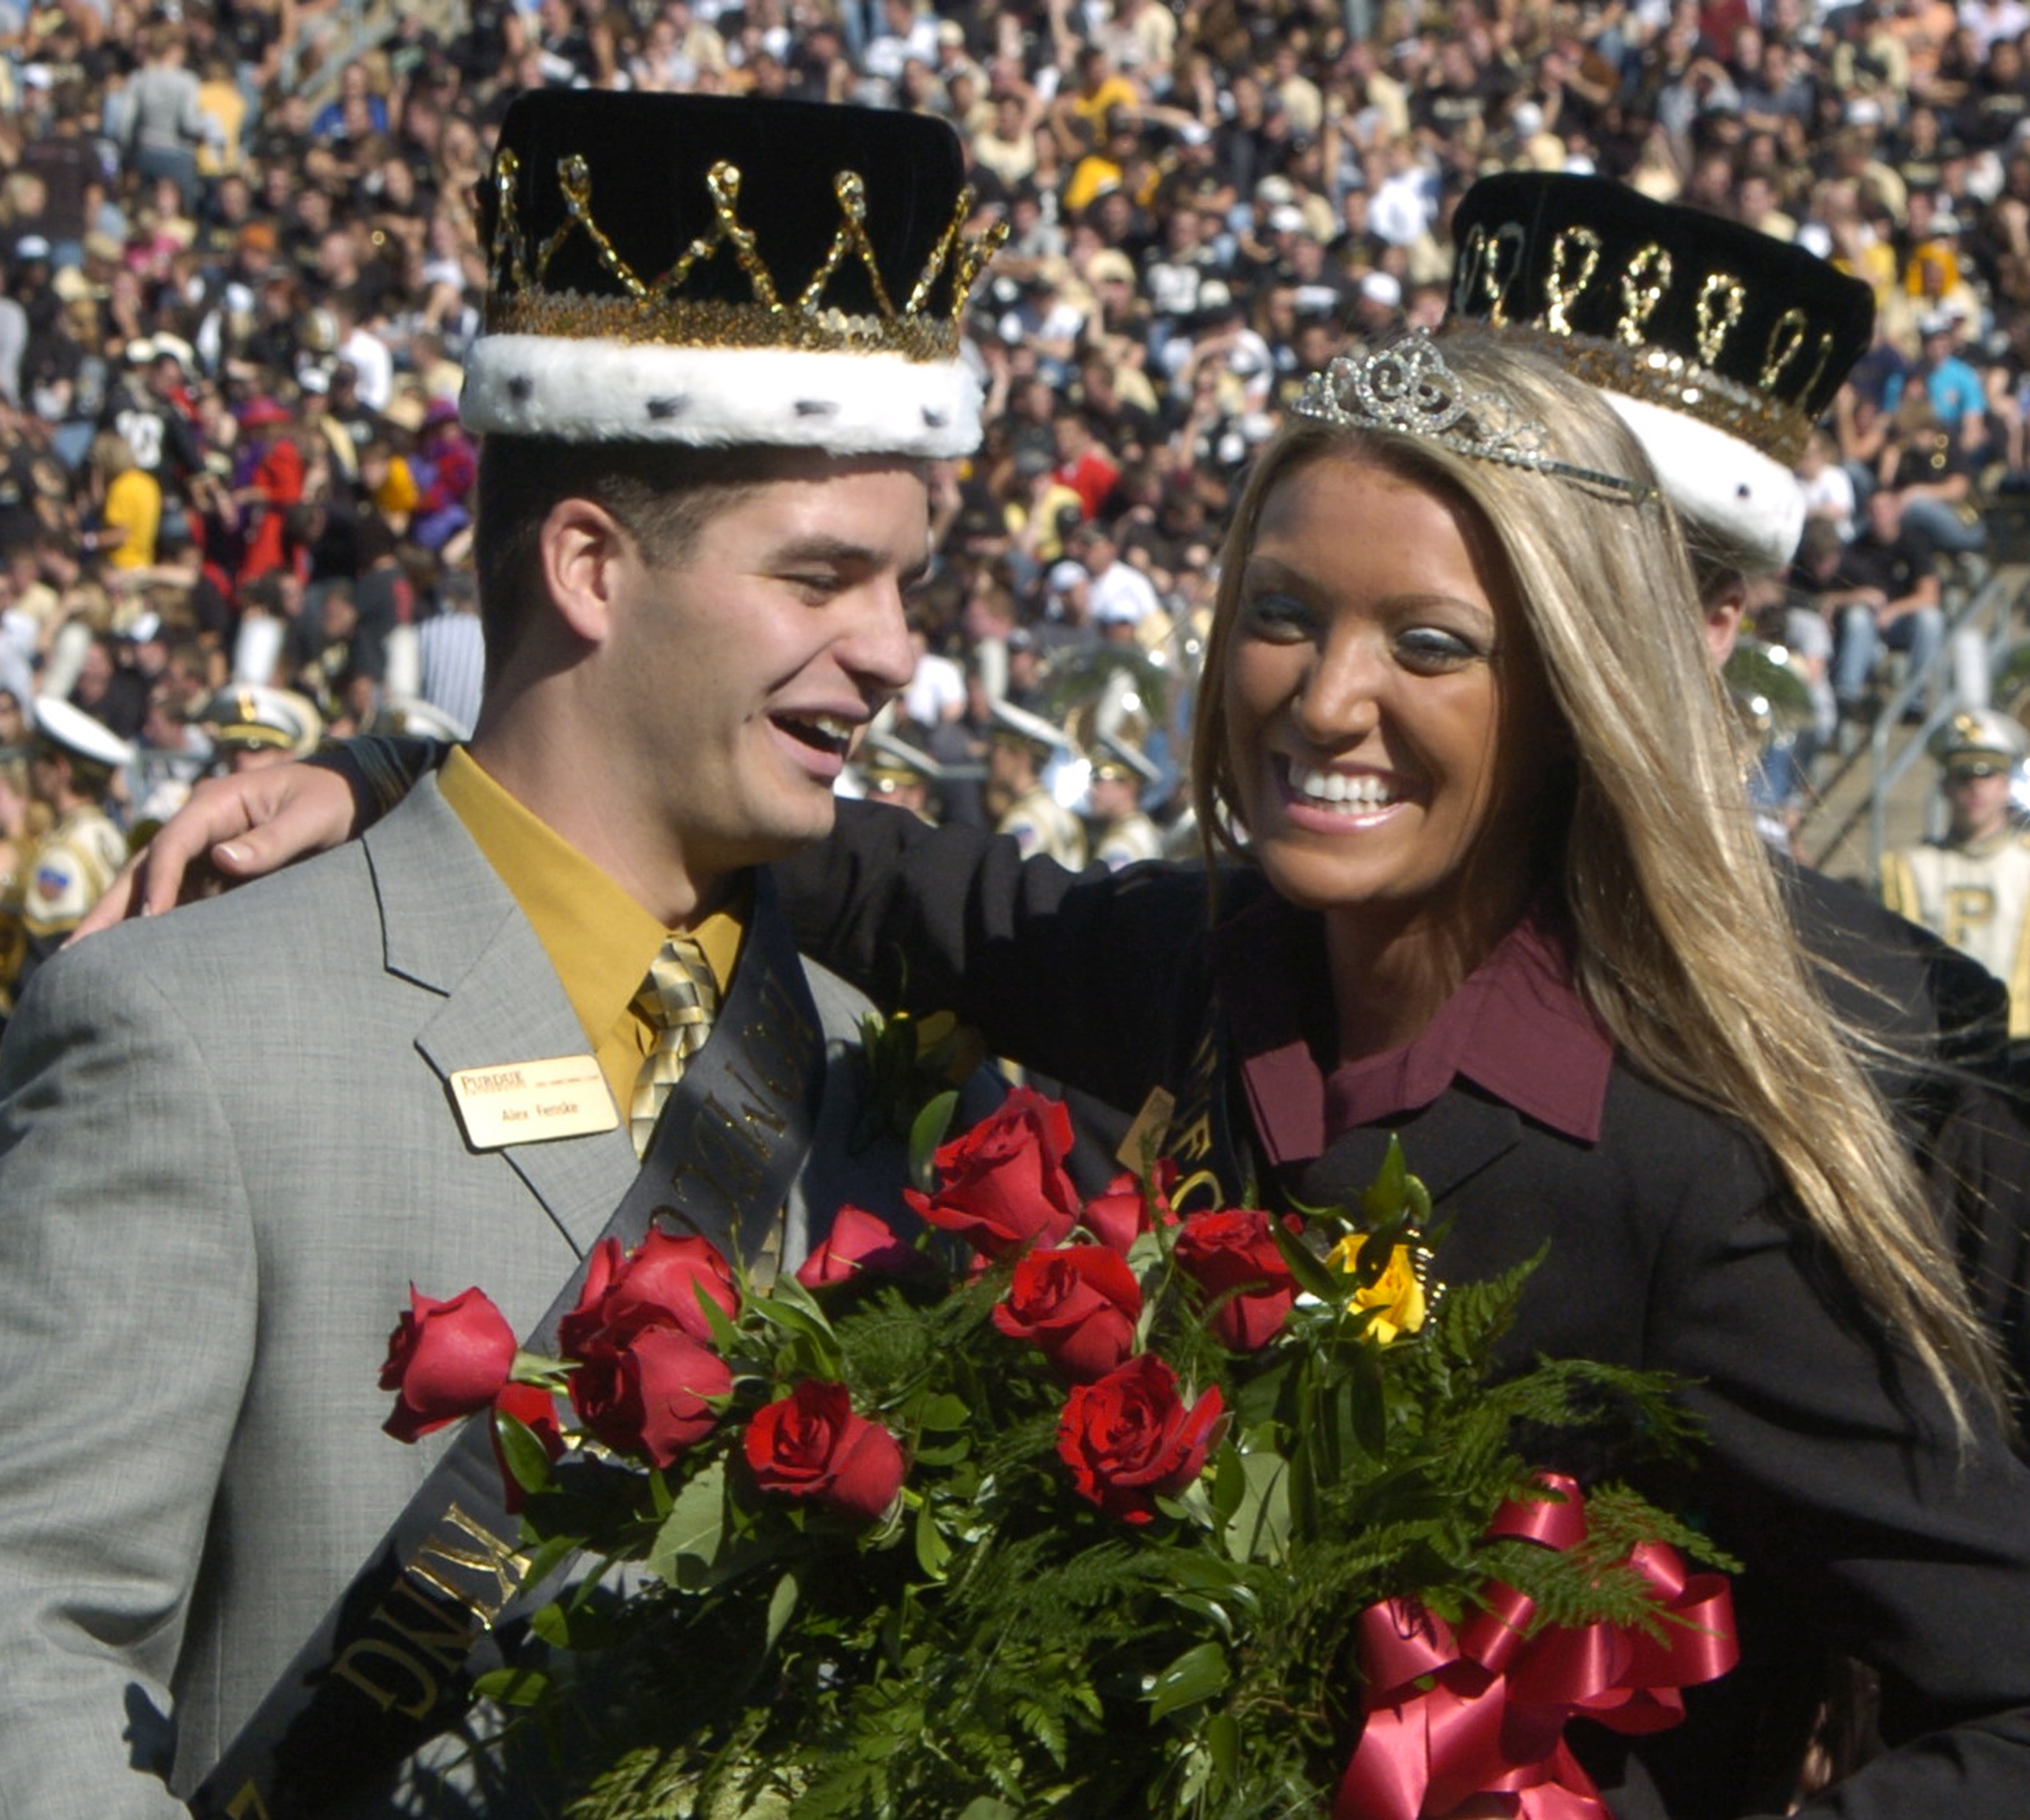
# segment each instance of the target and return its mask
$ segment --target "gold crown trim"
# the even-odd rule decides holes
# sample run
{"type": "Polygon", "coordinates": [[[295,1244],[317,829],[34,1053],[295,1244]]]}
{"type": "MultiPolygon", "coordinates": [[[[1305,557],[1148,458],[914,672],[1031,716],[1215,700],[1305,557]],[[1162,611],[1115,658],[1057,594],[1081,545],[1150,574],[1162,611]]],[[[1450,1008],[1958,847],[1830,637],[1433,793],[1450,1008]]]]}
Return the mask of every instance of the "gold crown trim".
{"type": "Polygon", "coordinates": [[[964,233],[976,199],[969,185],[960,192],[951,217],[898,311],[883,279],[865,225],[866,186],[857,172],[838,172],[832,184],[841,221],[825,257],[789,302],[738,213],[743,175],[736,166],[722,159],[706,174],[714,221],[660,277],[644,279],[622,255],[593,216],[591,172],[582,154],[560,158],[556,173],[566,218],[531,255],[514,202],[521,162],[511,149],[495,159],[496,225],[489,257],[488,331],[698,347],[894,354],[913,362],[930,363],[954,357],[961,342],[964,306],[987,262],[1007,236],[1007,225],[998,221],[979,237],[964,233]],[[612,298],[544,288],[547,272],[560,250],[577,233],[583,233],[625,295],[612,298]],[[681,294],[693,270],[728,248],[749,283],[753,298],[743,304],[681,294]],[[823,301],[842,264],[856,259],[868,276],[877,312],[845,312],[823,301]],[[953,306],[948,318],[928,313],[929,296],[949,266],[953,306]]]}
{"type": "Polygon", "coordinates": [[[1815,426],[1812,418],[1767,394],[1741,385],[1682,355],[1653,348],[1631,348],[1597,337],[1511,326],[1503,331],[1505,338],[1534,346],[1586,382],[1689,416],[1748,444],[1785,466],[1796,466],[1815,426]]]}

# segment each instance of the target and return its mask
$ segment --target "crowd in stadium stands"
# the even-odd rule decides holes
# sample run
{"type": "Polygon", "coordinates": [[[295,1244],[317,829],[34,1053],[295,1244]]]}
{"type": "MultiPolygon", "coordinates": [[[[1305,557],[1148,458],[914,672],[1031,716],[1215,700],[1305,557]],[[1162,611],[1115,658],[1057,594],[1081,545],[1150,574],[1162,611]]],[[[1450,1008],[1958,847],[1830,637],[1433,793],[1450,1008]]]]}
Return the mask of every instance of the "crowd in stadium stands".
{"type": "Polygon", "coordinates": [[[1191,646],[1238,475],[1303,379],[1347,346],[1444,313],[1453,204],[1478,175],[1504,167],[1597,172],[1800,242],[1873,286],[1878,336],[1802,463],[1811,515],[1793,572],[1768,582],[1765,605],[1820,703],[1819,745],[1877,710],[1888,648],[1920,661],[1939,642],[1946,590],[1979,577],[1994,504],[2030,488],[2030,17],[2023,0],[1876,0],[1820,9],[1805,0],[1068,0],[918,9],[908,0],[489,0],[379,14],[333,0],[0,0],[0,695],[67,695],[136,746],[117,802],[129,826],[162,812],[215,757],[210,705],[228,684],[274,685],[311,704],[325,728],[469,726],[479,683],[468,552],[475,452],[455,406],[486,274],[474,202],[498,121],[516,91],[538,84],[697,90],[868,102],[948,116],[970,148],[982,217],[1004,218],[1009,238],[979,294],[970,346],[987,392],[985,450],[935,477],[939,565],[913,606],[924,658],[898,730],[944,767],[943,813],[980,816],[979,760],[995,700],[1063,716],[1063,681],[1091,649],[1115,643],[1158,658],[1142,724],[1147,809],[1169,810],[1180,757],[1156,685],[1188,692],[1191,646]]]}

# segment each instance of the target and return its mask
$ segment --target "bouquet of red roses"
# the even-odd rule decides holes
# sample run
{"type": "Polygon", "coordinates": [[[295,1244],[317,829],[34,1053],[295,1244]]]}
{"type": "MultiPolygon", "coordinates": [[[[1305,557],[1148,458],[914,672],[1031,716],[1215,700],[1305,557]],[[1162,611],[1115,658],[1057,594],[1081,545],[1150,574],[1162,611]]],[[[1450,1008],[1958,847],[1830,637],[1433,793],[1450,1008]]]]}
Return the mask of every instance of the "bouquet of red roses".
{"type": "Polygon", "coordinates": [[[761,1286],[703,1239],[653,1231],[631,1252],[604,1245],[552,1359],[528,1357],[476,1290],[443,1304],[418,1296],[395,1334],[385,1373],[399,1437],[487,1409],[539,1564],[583,1555],[589,1571],[535,1621],[560,1669],[502,1671],[481,1691],[530,1712],[577,1771],[582,1817],[886,1815],[1009,1820],[1040,1815],[1440,1817],[1477,1794],[1554,1791],[1581,1815],[1594,1792],[1563,1740],[1573,1717],[1649,1729],[1670,1721],[1676,1687],[1723,1672],[1730,1657],[1723,1580],[1688,1573],[1677,1550],[1697,1539],[1630,1492],[1544,1479],[1514,1449],[1518,1431],[1635,1417],[1651,1446],[1682,1439],[1667,1383],[1582,1361],[1496,1376],[1489,1357],[1526,1277],[1438,1289],[1420,1267],[1429,1200],[1396,1154],[1358,1208],[1282,1216],[1244,1208],[1180,1216],[1165,1163],[1082,1200],[1064,1167],[1072,1133],[1064,1107],[1017,1089],[995,1117],[926,1159],[914,1240],[852,1208],[794,1277],[761,1286]]]}

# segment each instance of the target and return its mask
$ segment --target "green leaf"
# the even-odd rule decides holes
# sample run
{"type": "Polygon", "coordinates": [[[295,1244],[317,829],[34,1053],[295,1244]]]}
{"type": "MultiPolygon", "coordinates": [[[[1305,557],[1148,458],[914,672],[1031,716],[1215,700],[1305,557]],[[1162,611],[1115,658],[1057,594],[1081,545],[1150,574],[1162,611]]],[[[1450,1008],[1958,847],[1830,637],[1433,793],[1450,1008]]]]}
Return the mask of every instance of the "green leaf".
{"type": "Polygon", "coordinates": [[[648,1571],[674,1586],[687,1584],[682,1562],[693,1562],[696,1569],[708,1569],[717,1561],[722,1542],[725,1515],[725,1466],[723,1460],[714,1460],[685,1485],[658,1530],[647,1560],[648,1571]]]}
{"type": "Polygon", "coordinates": [[[1364,1343],[1355,1351],[1348,1386],[1351,1399],[1353,1435],[1359,1447],[1370,1457],[1378,1460],[1385,1456],[1387,1444],[1387,1412],[1382,1348],[1364,1343]]]}
{"type": "Polygon", "coordinates": [[[957,1395],[948,1394],[928,1397],[914,1407],[913,1412],[918,1425],[924,1430],[940,1432],[956,1431],[967,1428],[974,1420],[973,1412],[964,1398],[957,1395]]]}
{"type": "Polygon", "coordinates": [[[529,1669],[504,1668],[482,1675],[474,1684],[474,1693],[478,1697],[510,1707],[526,1707],[536,1705],[547,1696],[550,1690],[550,1678],[539,1672],[529,1669]]]}
{"type": "Polygon", "coordinates": [[[1215,1455],[1210,1478],[1211,1504],[1215,1517],[1222,1527],[1229,1522],[1238,1509],[1246,1490],[1247,1479],[1242,1457],[1238,1450],[1229,1442],[1223,1443],[1215,1455]]]}
{"type": "Polygon", "coordinates": [[[1236,1559],[1248,1561],[1281,1561],[1286,1553],[1290,1528],[1290,1477],[1288,1461],[1273,1453],[1257,1453],[1240,1456],[1246,1486],[1238,1506],[1225,1532],[1228,1550],[1236,1559]]]}
{"type": "Polygon", "coordinates": [[[924,1573],[936,1581],[944,1579],[954,1551],[935,1520],[933,1502],[927,1498],[919,1505],[914,1528],[914,1546],[916,1560],[924,1573]]]}
{"type": "Polygon", "coordinates": [[[1271,1215],[1268,1224],[1278,1249],[1301,1290],[1335,1307],[1344,1299],[1344,1288],[1337,1273],[1314,1254],[1303,1242],[1301,1235],[1289,1232],[1281,1220],[1271,1215]]]}
{"type": "Polygon", "coordinates": [[[944,1138],[957,1106],[959,1096],[957,1090],[948,1090],[936,1096],[926,1104],[913,1122],[909,1137],[909,1174],[913,1184],[923,1192],[930,1192],[933,1187],[933,1156],[944,1138]]]}
{"type": "Polygon", "coordinates": [[[734,1324],[716,1301],[699,1290],[697,1300],[709,1331],[712,1349],[728,1359],[736,1355],[741,1342],[734,1324]]]}
{"type": "Polygon", "coordinates": [[[1202,1703],[1224,1688],[1231,1676],[1225,1652],[1218,1644],[1208,1642],[1188,1650],[1156,1676],[1147,1695],[1152,1721],[1162,1719],[1173,1712],[1202,1703]]]}
{"type": "Polygon", "coordinates": [[[582,1538],[567,1533],[550,1535],[542,1539],[529,1555],[529,1564],[522,1583],[525,1588],[534,1589],[540,1587],[546,1578],[571,1558],[584,1546],[582,1538]]]}
{"type": "Polygon", "coordinates": [[[1200,1742],[1210,1760],[1216,1778],[1215,1787],[1232,1785],[1240,1765],[1241,1739],[1238,1721],[1231,1712],[1223,1711],[1211,1715],[1203,1728],[1200,1742]]]}
{"type": "Polygon", "coordinates": [[[779,1283],[777,1292],[750,1304],[750,1312],[766,1323],[806,1345],[815,1373],[832,1382],[843,1378],[843,1359],[837,1338],[824,1316],[779,1296],[779,1283]]]}
{"type": "Polygon", "coordinates": [[[542,1491],[550,1481],[551,1458],[541,1442],[527,1425],[512,1415],[496,1409],[493,1416],[494,1434],[509,1473],[522,1491],[528,1494],[542,1491]]]}
{"type": "Polygon", "coordinates": [[[794,1570],[783,1573],[771,1596],[767,1614],[764,1651],[772,1649],[796,1610],[801,1591],[794,1570]]]}
{"type": "Polygon", "coordinates": [[[972,1800],[957,1814],[955,1820],[1022,1820],[1021,1810],[986,1796],[972,1800]]]}
{"type": "Polygon", "coordinates": [[[1399,1219],[1407,1204],[1408,1172],[1399,1137],[1392,1133],[1383,1163],[1374,1182],[1360,1193],[1362,1208],[1370,1226],[1381,1226],[1399,1219]]]}

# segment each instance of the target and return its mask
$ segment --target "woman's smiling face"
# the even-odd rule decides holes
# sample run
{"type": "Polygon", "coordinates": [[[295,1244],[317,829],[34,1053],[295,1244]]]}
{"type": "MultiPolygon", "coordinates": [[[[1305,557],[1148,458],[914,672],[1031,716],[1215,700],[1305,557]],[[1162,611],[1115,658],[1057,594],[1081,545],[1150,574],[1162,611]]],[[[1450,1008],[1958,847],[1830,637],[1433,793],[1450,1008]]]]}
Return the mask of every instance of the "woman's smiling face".
{"type": "Polygon", "coordinates": [[[1385,916],[1392,927],[1448,917],[1457,929],[1504,926],[1526,903],[1540,877],[1536,807],[1545,776],[1568,748],[1505,565],[1471,507],[1352,454],[1325,454],[1292,469],[1271,488],[1242,571],[1223,684],[1234,807],[1271,882],[1282,895],[1308,910],[1385,916]]]}

